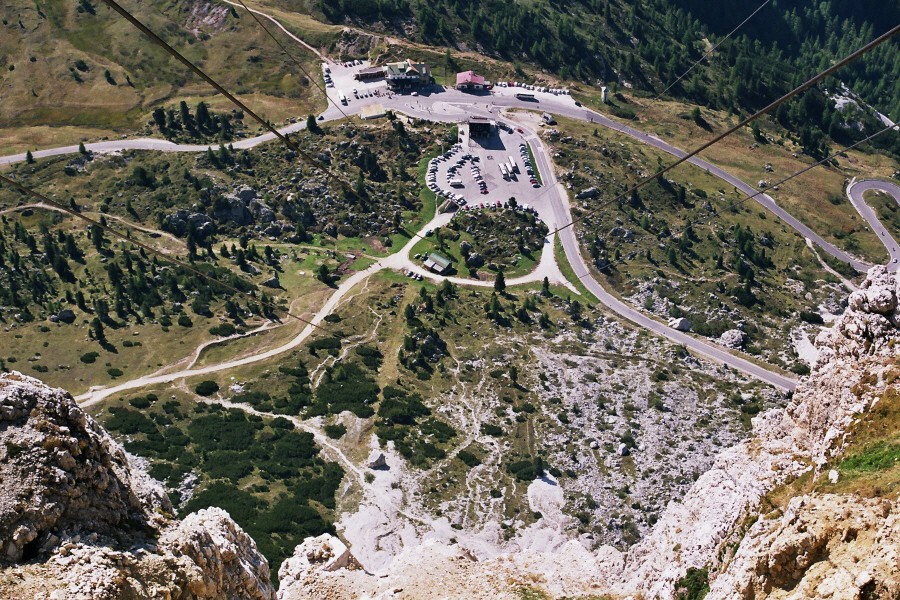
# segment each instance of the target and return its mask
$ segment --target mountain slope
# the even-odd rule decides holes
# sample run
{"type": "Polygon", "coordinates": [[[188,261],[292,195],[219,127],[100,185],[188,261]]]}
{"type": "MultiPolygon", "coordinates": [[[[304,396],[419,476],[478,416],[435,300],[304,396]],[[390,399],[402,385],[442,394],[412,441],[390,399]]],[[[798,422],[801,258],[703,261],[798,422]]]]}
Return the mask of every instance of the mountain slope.
{"type": "MultiPolygon", "coordinates": [[[[213,90],[102,2],[87,0],[77,3],[54,0],[38,4],[14,0],[0,8],[3,34],[0,38],[0,92],[4,99],[0,112],[0,128],[27,125],[74,125],[113,129],[131,129],[144,125],[153,107],[187,96],[212,95],[213,90]]],[[[126,1],[123,6],[231,91],[240,95],[256,95],[252,102],[264,116],[279,119],[285,115],[311,111],[315,105],[310,82],[282,54],[251,17],[224,4],[195,0],[155,0],[141,3],[126,1]]],[[[315,65],[314,57],[297,46],[293,53],[310,67],[315,65]]]]}

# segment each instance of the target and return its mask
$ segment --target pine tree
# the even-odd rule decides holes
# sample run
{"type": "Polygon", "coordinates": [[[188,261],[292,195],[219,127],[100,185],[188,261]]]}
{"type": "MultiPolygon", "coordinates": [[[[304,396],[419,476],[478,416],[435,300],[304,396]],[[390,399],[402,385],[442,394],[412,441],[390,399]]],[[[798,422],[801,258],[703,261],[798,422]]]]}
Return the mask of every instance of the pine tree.
{"type": "Polygon", "coordinates": [[[501,269],[497,274],[494,285],[494,290],[502,294],[505,292],[506,288],[505,276],[501,269]]]}
{"type": "Polygon", "coordinates": [[[321,133],[321,130],[317,123],[314,115],[309,114],[307,118],[307,129],[312,133],[318,134],[321,133]]]}
{"type": "Polygon", "coordinates": [[[25,159],[27,164],[34,164],[35,160],[30,150],[29,149],[26,153],[25,159]]]}
{"type": "Polygon", "coordinates": [[[545,276],[543,280],[542,285],[541,295],[545,297],[549,297],[551,294],[549,287],[549,281],[548,277],[545,276]]]}

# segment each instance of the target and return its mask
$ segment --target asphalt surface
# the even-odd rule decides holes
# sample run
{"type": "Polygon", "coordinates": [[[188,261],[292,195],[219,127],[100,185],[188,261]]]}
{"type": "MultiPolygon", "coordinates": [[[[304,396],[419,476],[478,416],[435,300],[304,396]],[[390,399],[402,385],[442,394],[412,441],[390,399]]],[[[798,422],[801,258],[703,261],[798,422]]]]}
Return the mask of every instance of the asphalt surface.
{"type": "Polygon", "coordinates": [[[853,206],[868,223],[873,232],[877,235],[884,245],[890,256],[890,261],[887,266],[889,271],[896,272],[900,263],[900,245],[885,227],[869,204],[864,201],[864,194],[868,191],[879,191],[890,195],[900,206],[900,186],[891,182],[876,180],[854,180],[847,186],[847,195],[853,206]]]}

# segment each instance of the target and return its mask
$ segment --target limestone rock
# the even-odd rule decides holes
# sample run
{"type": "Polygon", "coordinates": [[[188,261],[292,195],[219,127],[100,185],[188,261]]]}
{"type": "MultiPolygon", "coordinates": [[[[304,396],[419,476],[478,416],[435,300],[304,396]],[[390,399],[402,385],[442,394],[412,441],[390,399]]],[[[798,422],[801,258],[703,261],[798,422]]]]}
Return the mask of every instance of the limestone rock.
{"type": "Polygon", "coordinates": [[[156,506],[163,512],[171,512],[172,508],[162,488],[143,473],[133,470],[123,449],[89,416],[82,411],[65,391],[48,387],[36,379],[14,372],[0,376],[0,482],[0,538],[2,545],[0,561],[15,562],[36,556],[51,536],[58,537],[83,530],[109,535],[123,535],[157,524],[156,506]]]}
{"type": "Polygon", "coordinates": [[[172,508],[163,488],[130,459],[122,447],[63,390],[50,388],[36,379],[14,372],[0,375],[0,579],[0,597],[114,600],[125,598],[167,598],[173,600],[233,598],[268,600],[274,599],[268,564],[248,535],[222,509],[210,508],[190,515],[180,522],[171,520],[172,508]]]}
{"type": "Polygon", "coordinates": [[[720,337],[719,342],[725,347],[733,349],[741,349],[745,342],[746,336],[744,332],[738,329],[733,329],[725,331],[720,337]]]}
{"type": "Polygon", "coordinates": [[[670,327],[679,331],[689,331],[691,327],[691,322],[684,317],[671,319],[669,322],[670,327]]]}
{"type": "Polygon", "coordinates": [[[360,565],[343,542],[334,536],[326,533],[314,538],[308,538],[295,548],[293,556],[283,562],[279,570],[279,589],[277,597],[281,599],[311,597],[306,595],[307,580],[318,573],[331,572],[341,569],[350,571],[362,569],[360,565]]]}
{"type": "Polygon", "coordinates": [[[380,469],[386,467],[386,462],[384,454],[380,451],[374,448],[369,455],[366,462],[368,468],[373,469],[380,469]]]}
{"type": "Polygon", "coordinates": [[[900,593],[900,504],[896,500],[859,498],[854,496],[819,495],[793,498],[784,514],[774,518],[765,517],[758,519],[746,534],[737,553],[726,571],[715,580],[708,595],[707,600],[765,598],[778,588],[785,590],[778,598],[798,600],[812,599],[899,598],[900,593]]]}

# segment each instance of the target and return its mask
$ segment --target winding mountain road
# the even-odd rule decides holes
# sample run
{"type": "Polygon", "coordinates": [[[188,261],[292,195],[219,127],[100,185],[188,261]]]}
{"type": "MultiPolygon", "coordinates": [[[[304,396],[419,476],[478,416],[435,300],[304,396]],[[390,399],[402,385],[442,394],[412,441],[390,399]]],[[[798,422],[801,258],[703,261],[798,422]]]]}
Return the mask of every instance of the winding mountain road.
{"type": "MultiPolygon", "coordinates": [[[[678,158],[684,157],[686,152],[656,137],[579,106],[569,96],[541,97],[542,103],[526,102],[508,94],[495,94],[489,97],[475,97],[449,88],[412,99],[408,96],[380,96],[356,102],[344,112],[358,113],[365,105],[380,103],[389,109],[422,119],[437,121],[458,121],[484,104],[484,111],[489,114],[501,108],[540,109],[558,115],[593,123],[616,131],[678,158]]],[[[637,310],[606,291],[593,277],[582,255],[573,226],[559,231],[560,241],[574,273],[591,293],[612,311],[632,322],[716,362],[731,366],[745,373],[782,389],[791,390],[797,385],[795,380],[740,357],[717,345],[673,329],[637,310]]],[[[110,387],[94,388],[76,398],[83,406],[94,404],[111,395],[132,389],[235,368],[270,358],[298,347],[315,329],[309,325],[289,342],[259,354],[217,364],[158,375],[148,375],[110,387]]],[[[385,268],[422,272],[407,256],[418,238],[414,236],[401,251],[379,261],[350,277],[341,284],[310,321],[317,326],[332,312],[351,289],[371,275],[385,268]]],[[[554,170],[541,139],[532,131],[526,137],[534,147],[539,170],[544,176],[556,226],[572,222],[567,193],[556,180],[554,170]]],[[[900,204],[900,186],[870,179],[852,184],[847,190],[853,204],[884,241],[893,260],[900,256],[899,247],[861,197],[865,191],[877,189],[892,195],[900,204]]],[[[768,194],[759,194],[753,199],[832,256],[864,272],[871,266],[829,243],[782,208],[768,194]]],[[[150,150],[166,152],[204,152],[209,144],[177,144],[161,139],[140,138],[85,143],[86,150],[99,154],[129,150],[150,150]]],[[[749,196],[759,191],[728,172],[698,157],[692,157],[689,161],[749,196]]],[[[248,149],[277,138],[272,132],[233,142],[235,149],[248,149]]],[[[33,151],[33,158],[40,158],[78,153],[78,145],[33,151]]],[[[252,10],[275,24],[292,39],[321,58],[319,52],[289,32],[273,16],[252,10]]],[[[556,264],[549,260],[541,260],[541,267],[556,281],[561,274],[556,264]]],[[[9,165],[26,160],[25,153],[0,157],[0,165],[9,165]]],[[[324,121],[336,120],[344,116],[330,105],[323,114],[324,121]]],[[[283,133],[293,133],[305,128],[305,119],[278,130],[283,133]]],[[[511,285],[533,280],[536,274],[509,281],[511,285]]],[[[440,224],[440,214],[422,230],[440,224]]],[[[467,286],[473,282],[461,279],[456,282],[467,286]]],[[[543,255],[553,255],[549,247],[543,255]]],[[[225,0],[229,5],[241,5],[225,0]]]]}
{"type": "Polygon", "coordinates": [[[889,271],[896,272],[900,263],[900,246],[892,235],[878,218],[874,210],[864,199],[864,194],[869,191],[881,192],[893,197],[896,203],[900,206],[900,187],[895,183],[871,179],[858,180],[854,179],[849,184],[846,191],[848,197],[853,206],[868,223],[873,232],[879,237],[891,257],[887,267],[889,271]]]}

